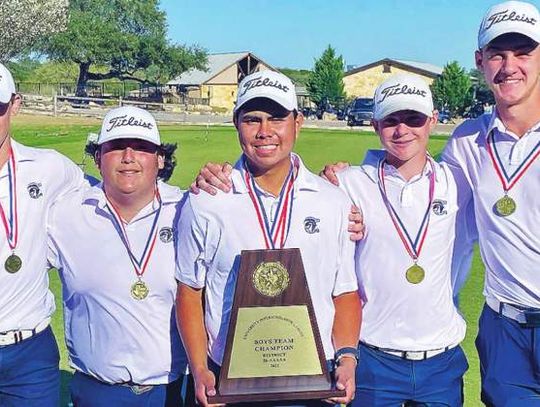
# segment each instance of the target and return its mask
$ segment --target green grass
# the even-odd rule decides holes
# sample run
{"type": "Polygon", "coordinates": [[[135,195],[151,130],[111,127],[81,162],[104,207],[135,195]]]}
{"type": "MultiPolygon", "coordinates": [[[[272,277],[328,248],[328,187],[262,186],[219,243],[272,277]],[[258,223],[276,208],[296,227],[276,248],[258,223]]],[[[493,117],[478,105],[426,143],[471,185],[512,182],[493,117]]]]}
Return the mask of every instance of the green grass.
{"type": "MultiPolygon", "coordinates": [[[[200,167],[207,161],[234,162],[240,153],[235,131],[232,127],[211,127],[161,126],[162,139],[166,142],[176,142],[179,146],[177,157],[178,165],[169,183],[186,188],[191,182],[200,167]]],[[[378,138],[371,132],[304,129],[297,143],[296,150],[303,158],[307,166],[317,173],[326,163],[342,160],[360,164],[366,149],[379,147],[378,138]]],[[[72,120],[21,117],[13,125],[14,138],[27,145],[56,149],[80,164],[83,157],[83,149],[88,132],[99,132],[99,122],[94,120],[82,121],[86,124],[78,124],[72,120]]],[[[468,333],[463,345],[471,367],[465,377],[465,406],[474,406],[481,405],[479,399],[480,385],[478,360],[473,341],[477,332],[477,319],[484,300],[481,291],[483,280],[483,267],[476,251],[471,276],[461,294],[461,309],[468,323],[468,333]]],[[[62,314],[57,310],[53,322],[53,327],[58,339],[61,351],[61,368],[63,372],[62,407],[68,403],[67,385],[70,375],[66,351],[63,339],[62,314]]],[[[442,136],[432,136],[429,147],[430,152],[436,157],[444,146],[448,137],[442,136]]],[[[51,276],[51,287],[56,296],[58,310],[62,310],[61,301],[61,286],[57,274],[53,272],[51,276]]],[[[91,159],[86,159],[86,171],[94,176],[98,175],[91,159]]]]}

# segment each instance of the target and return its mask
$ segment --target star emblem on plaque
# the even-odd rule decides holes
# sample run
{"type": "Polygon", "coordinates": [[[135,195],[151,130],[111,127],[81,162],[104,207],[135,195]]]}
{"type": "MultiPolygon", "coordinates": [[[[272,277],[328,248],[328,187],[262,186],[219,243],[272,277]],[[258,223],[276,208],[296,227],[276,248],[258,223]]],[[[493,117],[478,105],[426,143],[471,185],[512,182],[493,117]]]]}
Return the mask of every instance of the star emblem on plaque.
{"type": "Polygon", "coordinates": [[[262,262],[255,270],[253,274],[253,287],[261,294],[270,297],[274,297],[282,293],[286,289],[289,284],[289,273],[281,263],[277,262],[262,262]]]}

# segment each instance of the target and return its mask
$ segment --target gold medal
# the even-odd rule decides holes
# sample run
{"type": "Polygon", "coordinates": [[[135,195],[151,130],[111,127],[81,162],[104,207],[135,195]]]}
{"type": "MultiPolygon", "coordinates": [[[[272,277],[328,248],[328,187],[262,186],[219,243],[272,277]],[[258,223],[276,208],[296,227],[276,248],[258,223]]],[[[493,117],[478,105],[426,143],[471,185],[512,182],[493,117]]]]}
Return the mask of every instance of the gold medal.
{"type": "Polygon", "coordinates": [[[409,283],[414,284],[418,284],[423,281],[424,277],[425,277],[425,273],[424,269],[420,266],[416,264],[414,264],[414,265],[408,268],[406,272],[406,278],[409,283]]]}
{"type": "Polygon", "coordinates": [[[148,296],[149,290],[149,289],[145,283],[145,282],[139,279],[131,286],[131,294],[134,299],[139,300],[143,300],[148,296]]]}
{"type": "Polygon", "coordinates": [[[499,216],[505,217],[510,215],[515,212],[516,208],[516,203],[512,198],[507,195],[505,195],[497,201],[495,205],[496,211],[499,216]]]}
{"type": "Polygon", "coordinates": [[[4,267],[6,271],[12,274],[16,273],[20,270],[22,265],[22,261],[20,257],[15,254],[11,254],[13,255],[8,256],[4,264],[4,267]]]}

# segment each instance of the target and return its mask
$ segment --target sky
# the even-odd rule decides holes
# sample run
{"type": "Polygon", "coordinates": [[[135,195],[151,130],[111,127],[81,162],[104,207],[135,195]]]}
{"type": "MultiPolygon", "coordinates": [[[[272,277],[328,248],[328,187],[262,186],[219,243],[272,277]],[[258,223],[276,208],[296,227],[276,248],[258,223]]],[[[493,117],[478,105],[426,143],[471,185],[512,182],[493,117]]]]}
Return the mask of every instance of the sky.
{"type": "MultiPolygon", "coordinates": [[[[343,56],[346,65],[363,65],[385,58],[408,60],[430,63],[441,67],[454,60],[467,69],[473,68],[477,34],[477,30],[483,15],[497,0],[311,0],[303,1],[289,0],[161,0],[161,8],[166,11],[169,27],[169,36],[172,42],[188,45],[197,44],[211,53],[250,51],[267,63],[277,68],[312,69],[314,62],[329,44],[334,47],[339,55],[343,56]]],[[[540,0],[530,1],[540,8],[540,0]]]]}

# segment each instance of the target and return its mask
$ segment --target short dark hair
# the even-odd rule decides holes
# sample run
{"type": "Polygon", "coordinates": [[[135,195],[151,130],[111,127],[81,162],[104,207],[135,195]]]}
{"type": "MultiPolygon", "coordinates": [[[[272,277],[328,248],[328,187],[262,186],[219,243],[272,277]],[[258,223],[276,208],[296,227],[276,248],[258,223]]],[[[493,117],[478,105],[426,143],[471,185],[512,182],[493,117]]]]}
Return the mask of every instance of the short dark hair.
{"type": "MultiPolygon", "coordinates": [[[[177,143],[162,143],[158,149],[158,155],[163,156],[164,160],[164,168],[160,169],[157,176],[161,181],[167,182],[170,178],[177,164],[176,158],[174,154],[178,147],[177,143]]],[[[91,156],[95,159],[95,154],[101,147],[95,142],[89,142],[85,147],[84,152],[91,156]]]]}

